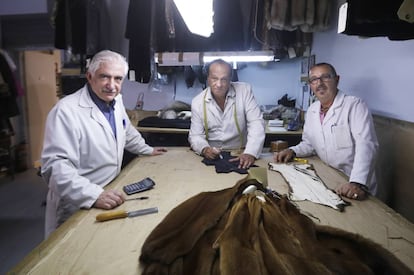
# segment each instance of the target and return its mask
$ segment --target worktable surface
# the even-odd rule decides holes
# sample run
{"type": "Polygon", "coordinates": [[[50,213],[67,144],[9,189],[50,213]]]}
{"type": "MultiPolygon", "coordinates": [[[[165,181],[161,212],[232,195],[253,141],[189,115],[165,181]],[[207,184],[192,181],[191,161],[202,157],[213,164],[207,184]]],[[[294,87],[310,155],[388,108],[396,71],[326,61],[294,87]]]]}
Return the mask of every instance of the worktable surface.
{"type": "MultiPolygon", "coordinates": [[[[217,174],[213,166],[206,166],[201,162],[202,158],[186,147],[170,147],[163,156],[145,156],[134,159],[108,187],[119,190],[125,185],[150,176],[156,183],[155,189],[131,196],[149,196],[148,200],[139,200],[127,201],[117,208],[129,211],[151,207],[158,207],[159,213],[142,216],[101,222],[95,222],[96,215],[105,211],[100,209],[80,210],[37,247],[9,273],[12,274],[141,274],[141,269],[138,260],[143,242],[156,225],[175,207],[187,199],[203,191],[213,191],[231,187],[239,180],[247,176],[232,172],[228,174],[217,174]]],[[[341,228],[347,231],[360,234],[380,244],[390,251],[414,271],[414,225],[408,221],[373,196],[364,201],[352,201],[352,205],[345,208],[345,212],[339,212],[331,208],[305,201],[296,203],[303,213],[312,215],[315,223],[341,228]]],[[[309,162],[313,164],[318,174],[331,189],[347,179],[341,174],[324,164],[317,158],[309,158],[309,162]]],[[[287,193],[289,187],[279,173],[267,169],[269,187],[283,194],[287,193]]],[[[255,163],[261,167],[267,167],[272,158],[271,154],[266,153],[255,163]]]]}

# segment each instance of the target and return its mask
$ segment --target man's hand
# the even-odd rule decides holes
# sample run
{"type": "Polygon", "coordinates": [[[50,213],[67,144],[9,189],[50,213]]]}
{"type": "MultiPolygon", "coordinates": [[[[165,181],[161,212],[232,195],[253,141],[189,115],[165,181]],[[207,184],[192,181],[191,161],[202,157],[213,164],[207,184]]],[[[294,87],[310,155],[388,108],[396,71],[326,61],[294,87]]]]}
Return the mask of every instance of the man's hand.
{"type": "Polygon", "coordinates": [[[221,154],[221,150],[215,147],[206,147],[202,150],[202,154],[205,158],[213,160],[214,159],[219,158],[221,154]]]}
{"type": "Polygon", "coordinates": [[[367,197],[367,192],[362,188],[361,188],[360,184],[352,182],[348,182],[350,183],[344,183],[337,187],[335,191],[339,195],[345,196],[345,197],[357,200],[363,200],[367,197]]]}
{"type": "Polygon", "coordinates": [[[167,150],[165,147],[155,147],[154,146],[153,151],[151,155],[155,156],[156,155],[160,155],[168,151],[167,150]]]}
{"type": "Polygon", "coordinates": [[[252,165],[253,165],[255,161],[255,157],[249,154],[241,154],[241,155],[235,158],[230,159],[229,162],[240,161],[238,168],[247,169],[252,165]]]}
{"type": "Polygon", "coordinates": [[[274,161],[278,162],[282,162],[286,163],[292,160],[295,156],[295,152],[291,149],[285,149],[280,152],[275,152],[273,156],[274,160],[274,161]]]}
{"type": "Polygon", "coordinates": [[[112,209],[122,204],[125,200],[124,196],[123,195],[120,191],[114,190],[104,190],[99,196],[93,205],[93,207],[97,208],[106,209],[112,209]]]}

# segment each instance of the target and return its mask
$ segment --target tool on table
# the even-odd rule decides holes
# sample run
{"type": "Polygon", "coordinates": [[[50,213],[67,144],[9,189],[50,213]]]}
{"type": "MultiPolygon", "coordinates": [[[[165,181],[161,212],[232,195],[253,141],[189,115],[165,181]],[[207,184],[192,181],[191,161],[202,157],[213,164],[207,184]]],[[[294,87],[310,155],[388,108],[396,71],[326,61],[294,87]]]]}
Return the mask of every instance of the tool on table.
{"type": "Polygon", "coordinates": [[[142,196],[144,197],[129,198],[125,199],[124,201],[138,200],[142,200],[149,199],[149,197],[147,196],[142,196]]]}
{"type": "Polygon", "coordinates": [[[109,220],[121,218],[132,217],[140,216],[158,212],[158,208],[156,207],[151,207],[153,208],[139,209],[141,210],[131,211],[119,210],[102,213],[97,215],[96,218],[97,221],[101,222],[109,220]]]}
{"type": "Polygon", "coordinates": [[[293,161],[294,160],[296,162],[300,162],[306,164],[308,164],[308,160],[306,159],[294,157],[293,161]]]}
{"type": "Polygon", "coordinates": [[[145,191],[153,188],[155,184],[155,183],[151,178],[147,177],[140,181],[130,184],[127,185],[123,187],[124,192],[129,195],[136,193],[145,191]]]}
{"type": "Polygon", "coordinates": [[[313,180],[318,181],[320,182],[321,180],[320,178],[314,175],[306,169],[298,167],[299,166],[294,165],[294,169],[304,174],[305,174],[313,179],[313,180]]]}
{"type": "Polygon", "coordinates": [[[223,159],[223,157],[221,153],[221,149],[220,151],[219,149],[215,147],[211,148],[213,149],[213,151],[219,154],[219,158],[222,159],[223,159]]]}

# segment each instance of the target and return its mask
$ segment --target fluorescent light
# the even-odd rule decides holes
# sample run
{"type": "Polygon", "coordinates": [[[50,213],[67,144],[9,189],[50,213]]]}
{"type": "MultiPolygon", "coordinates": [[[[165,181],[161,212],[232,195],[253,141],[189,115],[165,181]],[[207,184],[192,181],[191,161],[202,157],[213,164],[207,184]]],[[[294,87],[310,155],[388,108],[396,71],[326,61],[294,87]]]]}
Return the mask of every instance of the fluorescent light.
{"type": "Polygon", "coordinates": [[[258,62],[279,61],[274,59],[274,55],[272,51],[235,51],[237,52],[229,51],[223,51],[221,52],[205,52],[203,55],[203,62],[206,63],[210,62],[216,59],[222,59],[228,62],[258,62]]]}
{"type": "Polygon", "coordinates": [[[154,58],[156,63],[160,66],[180,66],[201,65],[205,64],[217,59],[222,59],[230,63],[245,62],[260,62],[279,61],[279,59],[275,59],[272,51],[221,51],[217,52],[169,52],[155,53],[154,58]]]}

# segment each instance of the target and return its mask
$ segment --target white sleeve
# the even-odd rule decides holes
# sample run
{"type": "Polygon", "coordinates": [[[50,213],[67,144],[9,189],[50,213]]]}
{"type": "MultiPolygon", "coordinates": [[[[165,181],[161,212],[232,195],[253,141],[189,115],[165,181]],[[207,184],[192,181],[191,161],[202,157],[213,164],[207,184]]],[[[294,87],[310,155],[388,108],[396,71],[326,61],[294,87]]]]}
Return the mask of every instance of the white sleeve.
{"type": "MultiPolygon", "coordinates": [[[[201,152],[204,148],[209,146],[206,136],[204,125],[204,121],[203,108],[202,106],[204,98],[201,96],[197,96],[192,100],[191,109],[191,124],[188,139],[191,147],[197,154],[201,154],[201,152]]],[[[203,95],[204,93],[207,91],[203,91],[203,95]]]]}

